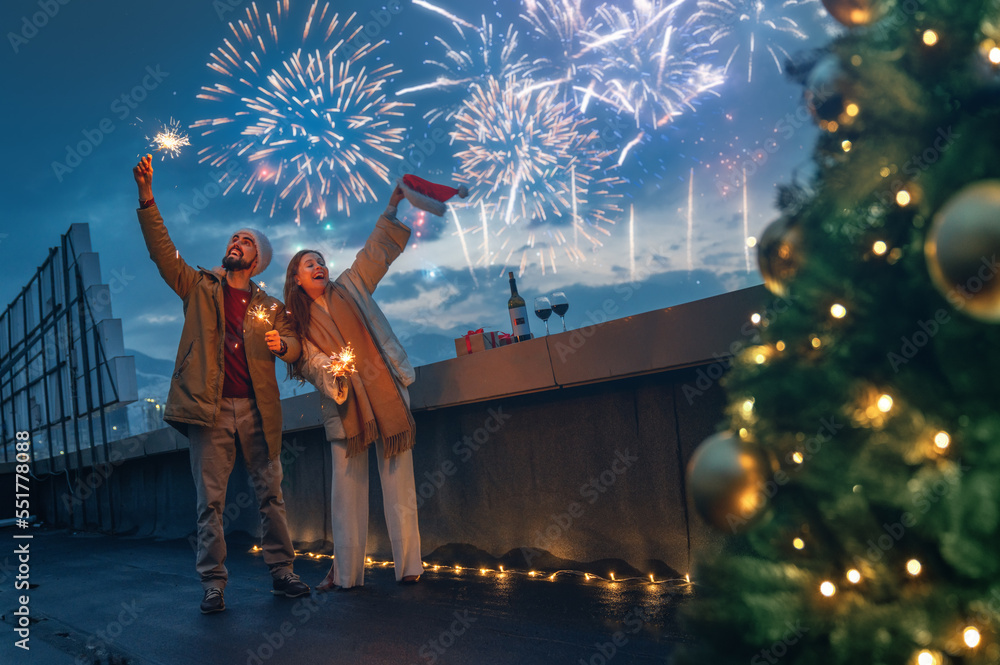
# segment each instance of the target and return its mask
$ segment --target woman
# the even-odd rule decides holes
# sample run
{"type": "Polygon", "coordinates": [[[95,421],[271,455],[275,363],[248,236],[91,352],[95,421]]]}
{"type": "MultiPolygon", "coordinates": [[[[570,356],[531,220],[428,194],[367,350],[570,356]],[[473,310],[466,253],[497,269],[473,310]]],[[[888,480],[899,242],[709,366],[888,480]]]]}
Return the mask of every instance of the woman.
{"type": "Polygon", "coordinates": [[[363,585],[368,516],[368,446],[375,444],[386,518],[394,559],[396,578],[401,583],[416,583],[422,571],[412,456],[414,422],[410,413],[407,386],[414,381],[414,371],[402,347],[371,295],[391,264],[404,250],[411,232],[394,214],[403,192],[397,187],[385,212],[351,266],[332,282],[321,253],[307,249],[295,253],[288,266],[284,290],[285,302],[303,345],[301,360],[294,367],[292,375],[309,380],[320,392],[326,435],[332,446],[332,530],[335,557],[329,573],[317,587],[320,592],[338,588],[346,589],[363,585]],[[331,357],[350,344],[356,355],[356,372],[346,377],[334,377],[325,367],[331,357]]]}

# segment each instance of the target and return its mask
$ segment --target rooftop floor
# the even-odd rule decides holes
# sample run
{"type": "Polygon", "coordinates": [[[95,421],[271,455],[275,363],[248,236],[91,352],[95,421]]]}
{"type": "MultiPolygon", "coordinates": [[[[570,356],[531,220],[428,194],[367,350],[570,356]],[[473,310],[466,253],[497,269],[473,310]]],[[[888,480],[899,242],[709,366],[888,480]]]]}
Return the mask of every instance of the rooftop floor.
{"type": "MultiPolygon", "coordinates": [[[[395,582],[391,566],[369,568],[363,589],[291,599],[272,596],[265,563],[249,551],[253,541],[238,534],[228,536],[230,581],[225,596],[227,611],[214,615],[200,615],[201,588],[194,572],[194,557],[188,542],[136,539],[35,528],[32,540],[14,540],[14,529],[0,529],[0,535],[7,544],[0,562],[0,614],[5,625],[0,643],[0,663],[51,664],[144,664],[277,665],[286,663],[434,665],[440,663],[602,665],[613,658],[615,665],[664,662],[675,645],[686,639],[677,626],[676,609],[686,596],[683,587],[636,581],[612,583],[565,574],[553,580],[521,574],[483,575],[476,571],[428,570],[416,586],[400,586],[395,582]],[[29,594],[30,652],[15,647],[18,595],[29,594]],[[14,590],[18,561],[13,549],[25,542],[30,543],[30,590],[14,590]]],[[[295,570],[312,587],[323,578],[330,561],[299,557],[295,570]]]]}

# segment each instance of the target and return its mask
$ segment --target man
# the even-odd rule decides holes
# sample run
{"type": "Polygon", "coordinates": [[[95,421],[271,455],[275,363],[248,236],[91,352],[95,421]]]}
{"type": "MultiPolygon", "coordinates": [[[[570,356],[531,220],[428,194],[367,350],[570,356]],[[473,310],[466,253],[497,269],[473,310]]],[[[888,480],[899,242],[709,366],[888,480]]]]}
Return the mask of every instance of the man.
{"type": "Polygon", "coordinates": [[[265,294],[250,278],[265,270],[271,259],[271,246],[262,232],[247,227],[231,235],[221,269],[190,268],[175,249],[153,198],[151,155],[145,156],[133,169],[139,197],[138,219],[149,253],[165,282],[183,299],[185,318],[165,410],[165,420],[189,438],[191,468],[197,491],[198,543],[196,566],[204,591],[201,613],[213,613],[225,610],[223,591],[227,583],[226,548],[222,519],[228,481],[239,444],[257,497],[262,527],[263,557],[273,577],[273,594],[291,597],[309,595],[309,587],[293,573],[294,551],[288,529],[281,488],[282,472],[280,459],[282,418],[273,358],[277,356],[294,363],[301,350],[281,302],[265,294]]]}

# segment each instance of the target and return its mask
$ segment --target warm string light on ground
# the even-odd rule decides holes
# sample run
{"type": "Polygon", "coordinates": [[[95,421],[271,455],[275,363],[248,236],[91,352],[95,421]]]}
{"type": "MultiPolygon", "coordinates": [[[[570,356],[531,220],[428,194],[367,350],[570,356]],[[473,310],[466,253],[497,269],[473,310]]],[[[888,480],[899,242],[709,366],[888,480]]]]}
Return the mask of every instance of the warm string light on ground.
{"type": "MultiPolygon", "coordinates": [[[[546,573],[533,570],[525,571],[505,569],[503,565],[495,569],[491,568],[454,565],[430,564],[426,562],[421,562],[425,573],[452,572],[457,574],[468,573],[484,576],[493,575],[499,579],[517,575],[532,578],[544,578],[549,581],[567,577],[580,578],[587,582],[596,580],[613,584],[635,582],[658,586],[664,585],[680,587],[693,587],[689,574],[681,578],[671,578],[657,579],[652,572],[646,577],[617,577],[614,572],[610,572],[608,577],[576,570],[565,569],[546,573]]],[[[366,568],[384,568],[394,565],[391,560],[376,560],[366,556],[366,568]]],[[[334,555],[312,552],[295,551],[296,555],[316,560],[326,559],[333,560],[334,555]]],[[[257,545],[253,545],[250,550],[250,554],[260,554],[263,550],[257,545]]]]}

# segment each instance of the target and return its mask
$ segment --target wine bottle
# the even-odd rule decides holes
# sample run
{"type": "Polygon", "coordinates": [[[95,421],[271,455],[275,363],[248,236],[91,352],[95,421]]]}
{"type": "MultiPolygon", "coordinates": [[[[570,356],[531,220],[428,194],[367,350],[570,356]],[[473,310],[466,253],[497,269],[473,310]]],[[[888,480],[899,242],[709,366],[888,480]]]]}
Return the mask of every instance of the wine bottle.
{"type": "Polygon", "coordinates": [[[508,307],[512,329],[512,336],[516,342],[526,341],[532,338],[530,331],[526,306],[523,298],[518,293],[515,279],[512,271],[508,271],[511,295],[508,301],[508,307]]]}

